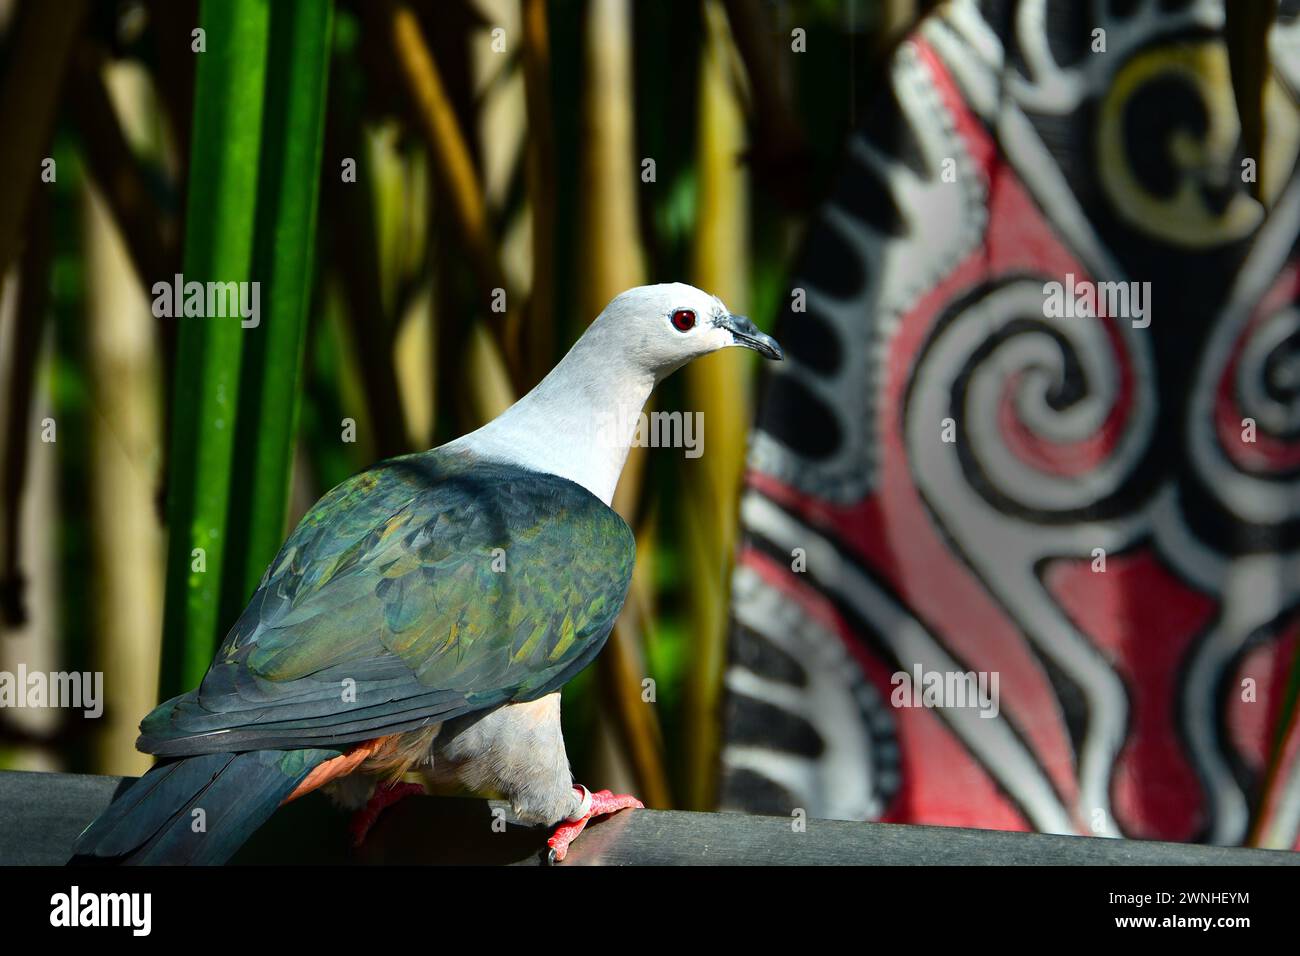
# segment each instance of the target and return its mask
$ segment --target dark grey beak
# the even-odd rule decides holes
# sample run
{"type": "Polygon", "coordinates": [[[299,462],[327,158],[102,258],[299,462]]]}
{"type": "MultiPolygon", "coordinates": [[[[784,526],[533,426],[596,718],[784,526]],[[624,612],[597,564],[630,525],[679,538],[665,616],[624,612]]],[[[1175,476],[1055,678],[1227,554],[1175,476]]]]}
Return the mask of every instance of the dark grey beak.
{"type": "Polygon", "coordinates": [[[736,344],[756,351],[765,358],[779,361],[783,359],[783,351],[776,340],[760,331],[749,318],[739,315],[729,315],[719,321],[720,326],[729,330],[732,334],[736,344]]]}

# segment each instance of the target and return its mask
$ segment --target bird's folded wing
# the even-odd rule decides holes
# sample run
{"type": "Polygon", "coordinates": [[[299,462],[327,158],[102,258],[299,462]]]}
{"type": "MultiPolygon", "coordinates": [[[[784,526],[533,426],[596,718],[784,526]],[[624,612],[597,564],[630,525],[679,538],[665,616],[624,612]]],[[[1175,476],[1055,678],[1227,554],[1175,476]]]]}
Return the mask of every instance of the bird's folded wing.
{"type": "Polygon", "coordinates": [[[587,490],[564,479],[510,466],[432,452],[385,462],[333,489],[304,517],[277,556],[198,689],[163,704],[144,720],[138,746],[147,752],[170,755],[275,747],[336,745],[415,728],[508,701],[533,699],[554,690],[589,662],[603,643],[626,597],[635,555],[634,537],[621,518],[587,490]]]}

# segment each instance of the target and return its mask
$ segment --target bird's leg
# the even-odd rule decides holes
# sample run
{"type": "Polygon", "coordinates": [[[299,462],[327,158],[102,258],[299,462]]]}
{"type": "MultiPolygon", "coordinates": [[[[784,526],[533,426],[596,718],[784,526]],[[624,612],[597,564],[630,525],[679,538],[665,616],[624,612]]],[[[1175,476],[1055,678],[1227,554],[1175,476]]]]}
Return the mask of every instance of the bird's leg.
{"type": "Polygon", "coordinates": [[[426,793],[425,788],[420,783],[400,782],[378,785],[366,805],[354,813],[350,823],[351,842],[355,848],[363,844],[369,832],[386,809],[409,795],[426,793]]]}
{"type": "Polygon", "coordinates": [[[556,827],[548,841],[548,863],[558,863],[566,857],[569,847],[593,817],[614,813],[623,809],[644,809],[644,804],[634,796],[613,794],[609,789],[593,793],[578,784],[573,788],[581,794],[582,802],[575,814],[556,827]]]}

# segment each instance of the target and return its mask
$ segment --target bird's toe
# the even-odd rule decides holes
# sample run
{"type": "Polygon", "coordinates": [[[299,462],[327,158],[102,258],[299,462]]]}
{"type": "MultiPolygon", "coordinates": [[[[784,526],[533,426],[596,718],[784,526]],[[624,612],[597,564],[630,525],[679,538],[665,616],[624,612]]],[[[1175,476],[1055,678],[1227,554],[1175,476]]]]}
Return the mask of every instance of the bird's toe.
{"type": "Polygon", "coordinates": [[[583,804],[587,805],[589,799],[589,808],[585,815],[577,819],[570,818],[557,826],[548,840],[547,863],[554,864],[564,860],[572,843],[583,831],[586,826],[594,817],[606,815],[625,809],[644,809],[644,804],[634,796],[623,794],[615,794],[608,790],[589,792],[578,785],[574,790],[581,790],[584,795],[583,804]]]}

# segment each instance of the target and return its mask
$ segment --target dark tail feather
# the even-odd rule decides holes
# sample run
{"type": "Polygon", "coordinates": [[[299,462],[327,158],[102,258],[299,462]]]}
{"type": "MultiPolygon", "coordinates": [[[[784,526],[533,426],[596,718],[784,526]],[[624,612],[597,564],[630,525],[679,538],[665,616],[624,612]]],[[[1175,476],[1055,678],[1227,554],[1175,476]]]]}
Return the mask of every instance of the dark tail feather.
{"type": "Polygon", "coordinates": [[[225,863],[317,764],[338,755],[338,751],[319,750],[267,751],[203,755],[175,760],[154,767],[110,805],[78,838],[70,864],[113,863],[136,865],[192,864],[209,865],[225,863]]]}

